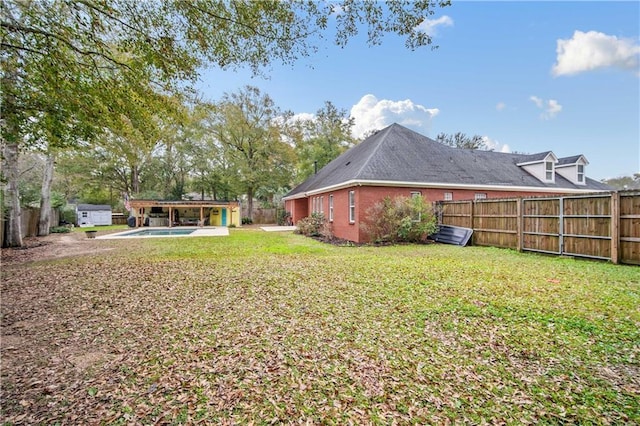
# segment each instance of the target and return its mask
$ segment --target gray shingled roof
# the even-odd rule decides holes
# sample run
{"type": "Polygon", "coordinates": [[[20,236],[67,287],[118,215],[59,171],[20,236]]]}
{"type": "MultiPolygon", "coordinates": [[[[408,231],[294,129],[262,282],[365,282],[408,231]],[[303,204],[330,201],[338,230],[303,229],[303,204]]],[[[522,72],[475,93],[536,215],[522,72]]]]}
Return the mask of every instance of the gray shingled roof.
{"type": "Polygon", "coordinates": [[[78,204],[77,206],[77,210],[80,211],[102,211],[107,210],[111,211],[111,206],[109,205],[103,205],[83,204],[78,204]]]}
{"type": "Polygon", "coordinates": [[[575,155],[575,156],[560,158],[558,160],[558,164],[557,162],[556,166],[568,165],[570,164],[574,164],[583,156],[581,155],[575,155]]]}
{"type": "Polygon", "coordinates": [[[561,176],[556,174],[555,183],[543,183],[516,164],[542,160],[551,151],[535,154],[515,154],[453,148],[437,142],[398,124],[393,124],[348,150],[287,194],[286,197],[345,183],[349,181],[388,181],[431,184],[454,184],[512,186],[539,188],[554,188],[608,190],[608,186],[588,178],[585,185],[575,185],[561,176]]]}

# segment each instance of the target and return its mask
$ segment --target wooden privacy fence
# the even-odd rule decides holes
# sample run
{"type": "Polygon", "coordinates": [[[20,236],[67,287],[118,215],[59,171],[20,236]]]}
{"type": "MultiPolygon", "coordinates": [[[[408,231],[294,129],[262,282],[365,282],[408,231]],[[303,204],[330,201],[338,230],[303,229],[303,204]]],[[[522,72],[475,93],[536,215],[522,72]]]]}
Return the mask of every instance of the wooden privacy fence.
{"type": "Polygon", "coordinates": [[[614,263],[640,264],[640,190],[538,198],[491,199],[471,201],[449,201],[437,202],[441,224],[466,227],[474,230],[472,243],[476,245],[510,248],[520,250],[610,260],[614,263]]]}
{"type": "MultiPolygon", "coordinates": [[[[21,231],[23,237],[33,237],[37,235],[40,210],[39,208],[21,208],[21,231]]],[[[8,218],[2,217],[0,224],[0,240],[2,247],[4,247],[8,229],[8,218]]],[[[50,216],[50,227],[58,226],[60,222],[60,211],[57,209],[51,209],[50,216]]]]}

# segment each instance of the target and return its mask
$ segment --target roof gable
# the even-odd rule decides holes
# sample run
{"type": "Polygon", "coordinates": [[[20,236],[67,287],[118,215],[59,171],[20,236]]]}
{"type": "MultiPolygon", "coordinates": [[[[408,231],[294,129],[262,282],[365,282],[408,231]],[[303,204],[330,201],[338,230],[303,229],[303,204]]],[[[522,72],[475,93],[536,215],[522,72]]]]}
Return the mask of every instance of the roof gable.
{"type": "Polygon", "coordinates": [[[516,165],[521,166],[541,163],[543,162],[550,161],[554,163],[558,162],[558,157],[551,151],[547,151],[541,153],[525,155],[523,156],[521,161],[516,165]]]}
{"type": "Polygon", "coordinates": [[[557,168],[561,167],[574,166],[578,164],[586,165],[590,164],[584,155],[574,155],[576,156],[566,157],[558,159],[558,162],[555,167],[557,168]]]}

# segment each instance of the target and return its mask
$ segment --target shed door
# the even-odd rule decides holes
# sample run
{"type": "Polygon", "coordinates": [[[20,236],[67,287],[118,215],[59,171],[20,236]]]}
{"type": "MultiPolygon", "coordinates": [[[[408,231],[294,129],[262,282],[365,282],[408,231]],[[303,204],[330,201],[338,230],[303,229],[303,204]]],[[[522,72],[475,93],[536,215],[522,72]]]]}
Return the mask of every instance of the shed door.
{"type": "Polygon", "coordinates": [[[222,215],[221,224],[222,226],[226,226],[227,224],[227,210],[226,208],[222,208],[221,211],[222,215]]]}
{"type": "Polygon", "coordinates": [[[110,225],[111,223],[111,216],[110,212],[106,211],[93,211],[91,215],[92,219],[92,223],[98,225],[110,225]]]}

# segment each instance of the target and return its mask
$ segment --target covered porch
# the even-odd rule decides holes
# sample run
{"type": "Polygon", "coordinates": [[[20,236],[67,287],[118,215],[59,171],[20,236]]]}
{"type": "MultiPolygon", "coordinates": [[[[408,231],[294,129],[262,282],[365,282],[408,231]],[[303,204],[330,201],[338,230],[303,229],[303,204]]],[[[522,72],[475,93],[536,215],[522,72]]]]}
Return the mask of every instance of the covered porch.
{"type": "Polygon", "coordinates": [[[186,201],[142,200],[129,200],[136,227],[146,226],[157,227],[196,226],[240,226],[241,222],[239,203],[235,201],[202,200],[186,201]]]}

